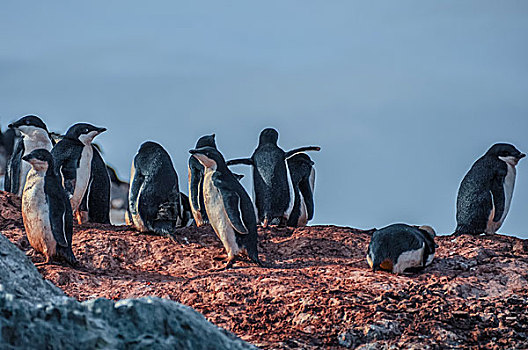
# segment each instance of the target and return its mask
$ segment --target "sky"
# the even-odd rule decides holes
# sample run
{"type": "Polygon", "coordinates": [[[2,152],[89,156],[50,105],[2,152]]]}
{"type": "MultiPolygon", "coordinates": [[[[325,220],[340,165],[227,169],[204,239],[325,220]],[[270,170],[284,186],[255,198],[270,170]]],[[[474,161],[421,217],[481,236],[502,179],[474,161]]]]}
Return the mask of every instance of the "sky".
{"type": "MultiPolygon", "coordinates": [[[[7,1],[3,1],[0,12],[0,125],[4,130],[8,123],[27,114],[38,114],[52,131],[63,132],[75,122],[89,122],[109,129],[95,140],[103,147],[105,160],[116,168],[121,178],[128,180],[131,162],[141,143],[149,139],[161,143],[170,153],[179,176],[180,188],[187,193],[187,154],[201,135],[216,133],[217,145],[227,159],[250,156],[257,145],[259,132],[266,127],[278,128],[280,146],[286,150],[305,145],[321,145],[322,151],[309,153],[316,165],[315,216],[311,224],[333,224],[364,228],[380,227],[397,222],[432,225],[440,234],[451,234],[456,226],[455,209],[458,186],[468,169],[494,142],[509,142],[528,153],[528,1],[423,1],[200,1],[7,1]]],[[[511,210],[500,232],[528,238],[528,159],[520,161],[511,210]]],[[[242,182],[251,194],[250,168],[237,165],[233,170],[247,175],[242,182]]]]}

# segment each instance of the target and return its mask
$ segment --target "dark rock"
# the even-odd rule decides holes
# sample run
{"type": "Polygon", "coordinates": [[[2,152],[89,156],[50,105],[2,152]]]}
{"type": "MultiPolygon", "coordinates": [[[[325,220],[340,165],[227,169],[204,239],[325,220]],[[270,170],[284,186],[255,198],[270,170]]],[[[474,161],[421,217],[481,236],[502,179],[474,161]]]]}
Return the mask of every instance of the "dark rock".
{"type": "Polygon", "coordinates": [[[4,237],[0,234],[0,344],[2,349],[27,349],[31,348],[52,349],[215,349],[255,349],[251,345],[244,342],[228,332],[210,323],[200,314],[189,307],[168,300],[151,297],[136,299],[127,299],[116,302],[106,299],[96,299],[81,303],[72,298],[66,297],[62,291],[43,279],[37,270],[27,257],[4,237]]]}

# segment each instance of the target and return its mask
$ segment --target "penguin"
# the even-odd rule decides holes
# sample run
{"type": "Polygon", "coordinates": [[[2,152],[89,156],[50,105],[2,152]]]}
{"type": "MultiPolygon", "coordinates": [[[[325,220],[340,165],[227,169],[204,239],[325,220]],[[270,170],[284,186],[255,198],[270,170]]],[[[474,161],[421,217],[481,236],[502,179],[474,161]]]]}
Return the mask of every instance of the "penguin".
{"type": "Polygon", "coordinates": [[[457,225],[454,235],[467,234],[478,235],[483,233],[488,234],[494,234],[502,225],[508,213],[512,199],[516,175],[516,166],[520,160],[526,156],[512,145],[504,143],[497,143],[492,146],[483,156],[476,161],[461,182],[457,196],[456,215],[457,225]]]}
{"type": "Polygon", "coordinates": [[[194,220],[191,208],[190,201],[188,196],[182,192],[180,192],[180,210],[181,226],[183,227],[187,227],[191,226],[194,222],[194,220]]]}
{"type": "Polygon", "coordinates": [[[298,153],[288,159],[287,162],[288,167],[294,192],[294,203],[293,208],[287,222],[287,226],[296,227],[305,226],[309,220],[313,219],[314,211],[314,200],[313,196],[315,183],[315,174],[314,163],[306,153],[298,153]]]}
{"type": "Polygon", "coordinates": [[[380,269],[387,270],[397,274],[403,273],[407,268],[422,268],[431,264],[434,258],[435,250],[437,246],[434,241],[436,234],[433,228],[429,226],[412,226],[404,224],[394,224],[375,231],[372,236],[369,245],[367,255],[367,262],[374,272],[380,269]]]}
{"type": "Polygon", "coordinates": [[[63,260],[72,265],[76,265],[76,259],[72,250],[73,220],[72,211],[68,197],[61,183],[59,176],[55,173],[52,155],[46,149],[37,149],[21,158],[31,165],[23,191],[22,198],[22,217],[29,243],[37,251],[44,254],[46,258],[45,265],[55,258],[63,260]]]}
{"type": "Polygon", "coordinates": [[[245,250],[250,259],[262,267],[258,256],[257,243],[258,238],[256,218],[252,201],[236,177],[228,168],[222,155],[216,148],[208,146],[188,151],[204,166],[203,186],[204,204],[210,223],[226,250],[228,259],[225,268],[231,267],[241,251],[245,250]]]}
{"type": "MultiPolygon", "coordinates": [[[[203,193],[203,185],[204,167],[195,157],[190,156],[188,163],[188,173],[189,195],[191,209],[194,221],[198,227],[202,226],[209,223],[204,204],[203,193]]],[[[197,142],[195,148],[210,147],[217,149],[215,138],[215,134],[202,136],[197,142]]]]}
{"type": "Polygon", "coordinates": [[[73,212],[77,220],[78,224],[82,224],[82,214],[80,210],[80,206],[90,182],[92,171],[91,169],[94,151],[92,144],[93,138],[107,130],[106,128],[98,127],[85,123],[77,123],[70,127],[62,139],[55,145],[51,151],[55,162],[55,170],[57,174],[62,176],[64,187],[69,196],[73,212]]]}
{"type": "Polygon", "coordinates": [[[111,188],[110,177],[107,170],[107,167],[100,153],[99,149],[96,145],[92,145],[93,151],[93,155],[91,165],[91,173],[89,183],[81,205],[81,211],[87,212],[88,219],[87,221],[95,223],[110,224],[110,200],[111,188]]]}
{"type": "Polygon", "coordinates": [[[111,208],[119,210],[126,210],[128,205],[128,201],[129,183],[123,181],[119,179],[115,170],[111,166],[107,165],[107,171],[109,175],[111,184],[111,208]]]}
{"type": "Polygon", "coordinates": [[[15,143],[13,151],[7,165],[7,169],[4,186],[5,190],[9,192],[14,193],[20,196],[22,195],[27,174],[31,167],[28,162],[22,162],[22,157],[30,153],[36,149],[45,149],[50,151],[54,144],[51,138],[46,125],[40,118],[34,115],[28,115],[7,126],[11,129],[15,130],[15,135],[18,131],[21,137],[15,137],[15,143]]]}
{"type": "Polygon", "coordinates": [[[160,235],[173,236],[177,228],[181,227],[182,221],[180,215],[181,207],[177,173],[174,169],[170,156],[162,146],[152,141],[147,141],[141,145],[133,161],[131,171],[131,183],[129,193],[129,204],[127,214],[127,222],[133,225],[139,232],[150,232],[160,235]]]}
{"type": "Polygon", "coordinates": [[[308,151],[319,151],[321,147],[313,146],[303,147],[286,152],[277,145],[278,137],[278,132],[272,128],[266,128],[260,134],[258,146],[250,158],[237,159],[228,161],[226,165],[244,164],[253,166],[253,186],[255,203],[259,222],[266,228],[269,224],[278,225],[282,225],[286,224],[294,206],[294,190],[287,164],[287,159],[298,153],[308,151]]]}

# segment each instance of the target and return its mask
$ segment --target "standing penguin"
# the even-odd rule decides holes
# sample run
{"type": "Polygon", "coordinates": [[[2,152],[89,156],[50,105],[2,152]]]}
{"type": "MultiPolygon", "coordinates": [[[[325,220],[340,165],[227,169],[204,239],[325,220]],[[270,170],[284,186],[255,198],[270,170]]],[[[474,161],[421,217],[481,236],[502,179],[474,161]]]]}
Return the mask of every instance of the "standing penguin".
{"type": "Polygon", "coordinates": [[[309,220],[313,219],[314,211],[314,200],[313,196],[315,183],[315,174],[314,163],[306,153],[298,153],[291,157],[287,161],[288,167],[290,174],[294,192],[294,204],[286,226],[295,227],[305,226],[309,220]]]}
{"type": "MultiPolygon", "coordinates": [[[[203,187],[204,167],[194,156],[190,156],[188,164],[188,173],[189,193],[191,210],[196,224],[199,227],[208,223],[209,222],[204,204],[203,191],[203,187]]],[[[202,136],[197,142],[195,148],[210,147],[217,149],[215,141],[215,134],[202,136]]]]}
{"type": "Polygon", "coordinates": [[[69,195],[73,212],[76,217],[79,224],[82,224],[82,216],[79,208],[90,182],[92,162],[94,151],[91,143],[96,136],[107,130],[106,128],[96,127],[92,125],[84,123],[79,123],[70,127],[62,140],[57,143],[53,148],[51,152],[54,158],[55,164],[55,170],[57,174],[62,175],[64,187],[69,195]]]}
{"type": "Polygon", "coordinates": [[[130,179],[131,183],[129,193],[129,204],[126,217],[129,224],[133,224],[139,232],[151,232],[161,235],[173,236],[176,229],[182,225],[180,214],[181,207],[177,173],[174,169],[173,164],[169,155],[162,146],[154,142],[149,141],[142,144],[137,154],[133,160],[130,179]]]}
{"type": "Polygon", "coordinates": [[[202,148],[190,150],[190,152],[204,167],[203,190],[205,207],[210,223],[226,249],[228,257],[226,268],[231,267],[241,250],[245,249],[250,259],[261,265],[258,255],[257,244],[258,239],[255,212],[250,198],[234,174],[229,170],[221,153],[213,147],[202,147],[202,148]]]}
{"type": "Polygon", "coordinates": [[[191,208],[190,201],[188,196],[182,192],[180,192],[180,211],[181,225],[182,227],[186,227],[190,226],[194,223],[193,216],[191,208]]]}
{"type": "Polygon", "coordinates": [[[36,149],[45,149],[49,151],[53,148],[53,143],[49,133],[45,124],[39,117],[32,115],[28,115],[9,125],[9,128],[16,130],[20,133],[21,138],[16,138],[16,141],[13,152],[7,164],[7,169],[4,186],[6,191],[20,195],[22,194],[27,174],[31,167],[28,163],[22,161],[22,157],[30,153],[36,149]]]}
{"type": "Polygon", "coordinates": [[[99,151],[98,147],[92,144],[93,150],[93,155],[91,165],[91,173],[89,183],[81,205],[81,210],[87,212],[89,222],[106,224],[110,224],[110,198],[111,188],[110,177],[105,163],[99,151]]]}
{"type": "Polygon", "coordinates": [[[421,268],[430,265],[434,257],[436,245],[434,241],[436,234],[434,230],[429,226],[411,226],[404,224],[394,224],[375,231],[372,236],[368,249],[367,257],[367,261],[374,272],[380,269],[391,271],[394,273],[402,273],[409,268],[421,268]]]}
{"type": "Polygon", "coordinates": [[[495,234],[503,223],[509,210],[513,194],[516,175],[516,165],[525,155],[510,144],[499,143],[494,145],[479,159],[473,165],[462,181],[457,195],[457,226],[454,234],[469,234],[476,235],[484,233],[489,234],[495,234]]]}
{"type": "Polygon", "coordinates": [[[306,151],[319,151],[320,147],[312,146],[299,148],[286,152],[277,145],[278,137],[278,132],[272,128],[267,128],[262,131],[259,138],[259,144],[250,159],[236,159],[227,162],[227,165],[244,164],[253,166],[253,185],[256,205],[258,216],[258,221],[263,223],[264,228],[269,224],[278,225],[284,225],[288,220],[294,205],[294,198],[293,187],[287,164],[287,159],[298,153],[306,151]]]}
{"type": "Polygon", "coordinates": [[[37,149],[22,158],[26,162],[30,163],[32,167],[28,173],[22,197],[22,213],[24,225],[29,242],[35,250],[44,254],[46,258],[45,263],[49,263],[51,259],[56,257],[64,260],[72,265],[77,263],[72,251],[73,220],[71,206],[67,195],[54,169],[52,156],[46,149],[37,149]]]}

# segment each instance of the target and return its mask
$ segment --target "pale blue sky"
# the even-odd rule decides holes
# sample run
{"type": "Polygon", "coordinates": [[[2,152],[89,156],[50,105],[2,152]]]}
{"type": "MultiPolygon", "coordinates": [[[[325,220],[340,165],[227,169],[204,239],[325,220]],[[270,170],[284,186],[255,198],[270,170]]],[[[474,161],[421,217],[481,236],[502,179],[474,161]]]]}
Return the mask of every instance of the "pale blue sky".
{"type": "MultiPolygon", "coordinates": [[[[110,129],[97,140],[104,146],[106,160],[117,168],[122,178],[128,178],[131,160],[143,140],[156,140],[165,146],[173,158],[182,189],[187,192],[187,152],[201,135],[216,132],[218,145],[227,158],[249,156],[255,147],[260,130],[271,125],[280,131],[280,145],[285,149],[311,144],[323,147],[321,152],[311,154],[317,168],[315,224],[336,224],[364,228],[379,227],[395,222],[432,225],[440,233],[451,233],[455,225],[455,198],[460,181],[473,162],[494,142],[510,142],[528,153],[528,2],[524,1],[413,1],[267,1],[263,2],[247,1],[83,1],[3,1],[0,10],[0,126],[31,112],[40,115],[52,130],[63,131],[74,122],[85,121],[110,129]]],[[[511,210],[501,232],[528,237],[528,160],[520,162],[511,210]]],[[[250,174],[248,168],[238,167],[234,170],[250,174]]],[[[251,194],[248,176],[243,182],[251,194]]]]}

